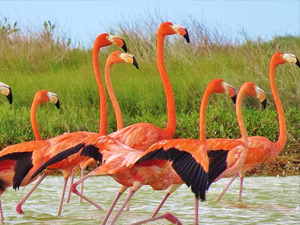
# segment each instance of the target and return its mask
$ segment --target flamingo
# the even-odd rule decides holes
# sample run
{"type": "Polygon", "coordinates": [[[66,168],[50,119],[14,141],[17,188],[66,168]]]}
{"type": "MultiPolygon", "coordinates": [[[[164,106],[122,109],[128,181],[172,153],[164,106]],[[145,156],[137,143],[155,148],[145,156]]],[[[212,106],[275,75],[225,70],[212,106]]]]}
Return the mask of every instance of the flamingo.
{"type": "MultiPolygon", "coordinates": [[[[61,152],[65,149],[72,147],[81,142],[81,139],[73,139],[71,134],[81,135],[81,134],[85,135],[85,132],[73,132],[75,133],[62,135],[47,140],[52,141],[56,141],[56,143],[51,145],[43,155],[43,162],[47,162],[50,159],[54,158],[54,156],[61,152]],[[66,135],[66,140],[61,140],[65,137],[66,135]]],[[[43,179],[50,173],[57,169],[61,170],[63,172],[64,180],[64,184],[59,207],[58,211],[58,215],[62,214],[61,213],[64,196],[65,191],[68,178],[72,175],[73,169],[83,161],[87,158],[85,156],[81,157],[81,156],[72,160],[71,164],[68,160],[57,162],[54,164],[48,166],[46,171],[43,174],[41,178],[43,179]]],[[[110,58],[110,62],[119,63],[124,62],[132,64],[138,68],[138,65],[136,61],[134,56],[117,51],[112,53],[110,58]]],[[[28,195],[24,197],[22,201],[18,204],[16,209],[20,211],[21,210],[21,206],[28,197],[32,192],[31,190],[28,195]]],[[[34,190],[35,188],[41,182],[37,182],[35,186],[31,189],[34,190]]],[[[22,179],[21,177],[19,182],[14,185],[18,186],[22,179]]],[[[90,133],[94,135],[88,135],[91,136],[95,135],[98,136],[100,134],[90,133]]],[[[99,161],[97,157],[92,159],[96,160],[94,161],[99,161]]],[[[41,165],[37,166],[39,167],[34,167],[36,171],[41,165]]],[[[100,205],[97,207],[101,209],[100,205]]]]}
{"type": "Polygon", "coordinates": [[[12,104],[13,99],[12,94],[11,88],[6,84],[1,82],[0,83],[0,94],[2,94],[6,96],[10,104],[12,104]]]}
{"type": "MultiPolygon", "coordinates": [[[[35,95],[32,103],[31,110],[31,123],[35,138],[36,142],[37,140],[36,148],[31,150],[31,152],[27,151],[27,146],[32,144],[32,142],[27,142],[10,146],[3,149],[0,153],[0,181],[1,185],[0,190],[0,197],[7,188],[13,185],[14,180],[19,179],[15,175],[20,169],[20,160],[24,160],[26,162],[30,165],[31,164],[31,160],[35,160],[35,153],[45,150],[49,146],[47,142],[39,140],[42,140],[38,126],[36,116],[37,106],[43,103],[50,102],[55,104],[57,108],[60,108],[60,103],[58,98],[56,94],[52,92],[48,92],[47,90],[39,90],[35,95]]],[[[8,86],[4,86],[0,82],[0,92],[5,94],[6,93],[9,98],[10,104],[12,101],[11,92],[8,86]]],[[[23,186],[29,184],[29,178],[33,172],[29,170],[26,172],[29,172],[28,176],[24,180],[21,185],[23,186]]],[[[0,201],[0,205],[1,223],[4,219],[1,206],[1,198],[0,201]]]]}
{"type": "MultiPolygon", "coordinates": [[[[237,158],[229,160],[223,153],[227,150],[215,151],[213,157],[209,142],[210,139],[206,140],[205,135],[205,111],[207,102],[210,94],[222,89],[221,84],[224,82],[220,79],[215,79],[209,83],[206,89],[201,102],[199,118],[200,134],[199,140],[189,139],[175,139],[157,143],[145,152],[143,156],[136,163],[146,162],[149,160],[162,159],[166,159],[172,162],[175,169],[185,183],[192,188],[192,190],[195,194],[195,224],[198,224],[198,210],[199,188],[204,188],[207,190],[215,177],[219,178],[230,170],[235,170],[243,164],[244,152],[247,153],[248,143],[247,133],[242,116],[241,107],[244,95],[255,96],[264,102],[265,98],[264,92],[253,83],[251,82],[244,83],[240,89],[237,97],[236,108],[236,114],[241,132],[242,136],[241,140],[229,140],[231,143],[231,150],[227,154],[237,158]],[[205,178],[201,177],[198,171],[201,166],[206,169],[207,176],[205,178]],[[205,187],[200,187],[201,179],[208,179],[205,183],[205,187]],[[243,153],[236,154],[242,149],[243,153]],[[213,88],[218,88],[212,92],[213,88]]],[[[140,224],[154,220],[156,220],[156,216],[159,210],[170,194],[174,192],[180,185],[174,183],[169,189],[167,194],[159,206],[150,219],[134,223],[135,225],[140,224]]],[[[229,146],[227,139],[217,139],[219,145],[226,145],[225,150],[229,146]]]]}
{"type": "Polygon", "coordinates": [[[217,198],[216,200],[219,201],[225,193],[237,176],[240,175],[240,188],[238,200],[241,201],[242,195],[243,182],[246,172],[251,170],[259,165],[263,163],[268,163],[274,161],[279,154],[283,150],[287,140],[287,131],[285,118],[283,108],[279,96],[276,85],[275,78],[275,68],[279,65],[287,63],[291,63],[296,64],[300,69],[300,64],[299,60],[295,55],[291,54],[287,54],[280,52],[276,52],[271,58],[269,66],[269,80],[272,94],[275,104],[278,116],[279,130],[279,134],[278,139],[274,142],[265,137],[257,136],[249,137],[249,147],[247,156],[243,166],[242,167],[239,172],[235,174],[224,189],[217,198]]]}
{"type": "MultiPolygon", "coordinates": [[[[120,108],[115,95],[114,92],[111,81],[110,76],[110,69],[113,64],[118,63],[122,63],[127,61],[131,63],[137,68],[139,68],[136,60],[134,56],[127,54],[122,53],[118,51],[115,51],[108,56],[105,67],[105,79],[108,92],[113,105],[113,108],[115,113],[117,124],[117,130],[119,130],[123,128],[123,120],[120,108]]],[[[95,162],[94,158],[89,158],[80,164],[81,172],[81,178],[82,178],[84,174],[83,172],[88,165],[95,162]]],[[[72,179],[68,195],[67,202],[70,200],[71,188],[74,179],[72,179]]],[[[83,194],[83,183],[82,181],[81,186],[80,193],[83,194]]],[[[82,198],[80,196],[80,203],[82,202],[82,198]]]]}
{"type": "MultiPolygon", "coordinates": [[[[157,33],[157,52],[156,57],[158,70],[162,80],[165,92],[167,105],[167,115],[168,119],[166,128],[162,129],[152,124],[148,123],[138,123],[128,126],[113,133],[109,135],[111,137],[135,149],[145,150],[158,141],[172,138],[175,132],[176,128],[176,117],[175,102],[173,90],[166,71],[164,60],[163,48],[164,40],[165,36],[169,35],[178,34],[184,37],[189,44],[189,38],[188,33],[185,27],[178,25],[173,24],[170,22],[163,22],[159,27],[157,33]]],[[[82,191],[80,194],[76,189],[77,185],[83,182],[83,178],[75,183],[71,187],[73,192],[85,199],[87,198],[83,196],[82,191]]],[[[113,102],[115,102],[115,99],[112,88],[109,84],[107,86],[110,93],[111,98],[113,102]]],[[[121,186],[120,191],[125,191],[121,186]]],[[[97,207],[97,204],[93,202],[93,205],[97,207]]],[[[116,108],[115,110],[116,114],[118,111],[116,108]]],[[[117,103],[113,103],[116,107],[117,103]]],[[[89,202],[92,202],[90,199],[89,202]]]]}
{"type": "Polygon", "coordinates": [[[128,126],[113,133],[108,136],[114,138],[131,147],[135,149],[145,150],[153,144],[161,140],[168,139],[172,138],[175,132],[176,128],[176,117],[175,102],[173,90],[165,68],[163,48],[165,36],[170,35],[178,34],[184,37],[189,44],[189,38],[188,33],[185,27],[178,25],[173,24],[170,22],[163,22],[159,27],[157,33],[157,50],[156,54],[157,64],[158,70],[164,87],[167,105],[167,124],[166,128],[162,129],[152,124],[148,123],[138,123],[128,126]]]}
{"type": "MultiPolygon", "coordinates": [[[[98,56],[99,52],[102,47],[106,47],[112,45],[117,45],[124,49],[124,51],[128,51],[126,45],[124,41],[121,37],[108,34],[109,33],[101,33],[95,40],[93,50],[93,64],[94,72],[98,88],[99,93],[100,105],[100,118],[99,127],[100,125],[99,133],[106,134],[107,130],[107,118],[106,99],[104,87],[101,80],[99,64],[98,60],[98,56]]],[[[58,152],[75,145],[78,141],[82,140],[87,137],[97,133],[91,132],[74,132],[61,135],[46,140],[49,142],[49,146],[47,150],[44,155],[40,154],[40,160],[44,162],[46,161],[58,152]]],[[[24,213],[21,207],[27,199],[35,189],[42,181],[47,175],[54,171],[46,170],[37,182],[22,199],[16,206],[16,211],[20,214],[24,213]]],[[[61,215],[62,208],[64,195],[68,178],[72,175],[71,167],[63,171],[64,177],[64,181],[62,193],[60,200],[58,211],[58,215],[61,215]]],[[[20,181],[13,185],[17,186],[16,187],[20,185],[20,181]]],[[[21,182],[25,175],[24,173],[20,178],[21,182]]],[[[35,168],[39,168],[40,165],[36,165],[35,168]]],[[[36,148],[33,145],[32,148],[36,148]]],[[[31,144],[34,145],[34,142],[31,144]]]]}

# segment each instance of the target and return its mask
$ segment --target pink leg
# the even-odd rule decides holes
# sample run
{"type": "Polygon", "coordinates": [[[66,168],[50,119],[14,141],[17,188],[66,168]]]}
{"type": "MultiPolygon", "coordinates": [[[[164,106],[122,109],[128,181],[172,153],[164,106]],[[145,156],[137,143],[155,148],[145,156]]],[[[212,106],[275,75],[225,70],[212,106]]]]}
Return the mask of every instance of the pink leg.
{"type": "MultiPolygon", "coordinates": [[[[84,182],[83,181],[81,182],[80,191],[81,195],[83,195],[83,186],[84,182]]],[[[81,168],[81,180],[84,176],[84,168],[81,168]]],[[[82,198],[80,195],[79,203],[82,203],[82,198]]]]}
{"type": "Polygon", "coordinates": [[[97,208],[101,210],[103,210],[103,208],[99,205],[79,192],[78,192],[76,188],[78,184],[79,184],[91,176],[92,176],[93,171],[91,172],[76,182],[71,186],[71,191],[75,194],[81,197],[85,200],[89,202],[89,203],[93,205],[97,208]]]}
{"type": "Polygon", "coordinates": [[[1,219],[1,223],[3,223],[4,219],[2,208],[1,201],[1,195],[0,198],[0,213],[1,219]]]}
{"type": "Polygon", "coordinates": [[[73,170],[72,173],[70,181],[70,185],[67,197],[66,203],[69,203],[70,201],[71,191],[71,187],[74,182],[75,170],[73,170]]]}
{"type": "Polygon", "coordinates": [[[116,221],[117,219],[120,215],[128,202],[134,194],[142,185],[140,182],[135,182],[131,190],[126,199],[118,211],[110,224],[111,225],[113,225],[116,221]]]}
{"type": "Polygon", "coordinates": [[[62,192],[60,201],[57,215],[60,216],[61,216],[62,207],[65,193],[66,188],[68,179],[69,178],[65,178],[64,181],[62,192]]]}
{"type": "MultiPolygon", "coordinates": [[[[129,201],[126,206],[126,209],[124,210],[129,211],[130,209],[130,201],[129,201]]],[[[129,189],[128,196],[130,192],[130,191],[129,189]]]]}
{"type": "Polygon", "coordinates": [[[24,203],[27,199],[32,193],[36,188],[48,174],[45,171],[40,178],[36,183],[29,191],[22,199],[17,205],[16,207],[16,211],[20,214],[24,214],[25,213],[21,210],[23,209],[21,208],[24,203]]]}
{"type": "Polygon", "coordinates": [[[242,196],[243,182],[244,178],[242,175],[240,178],[240,188],[239,197],[238,201],[242,201],[242,196]]]}
{"type": "Polygon", "coordinates": [[[198,225],[198,209],[199,199],[197,198],[195,198],[195,225],[198,225]]]}
{"type": "Polygon", "coordinates": [[[238,175],[238,173],[236,173],[229,182],[224,189],[216,199],[216,201],[219,201],[223,196],[228,189],[231,185],[235,179],[238,175]]]}
{"type": "Polygon", "coordinates": [[[157,214],[167,199],[171,194],[181,186],[181,184],[172,184],[169,188],[167,193],[162,201],[156,210],[153,214],[151,218],[154,218],[157,214]]]}
{"type": "Polygon", "coordinates": [[[107,221],[110,215],[114,208],[120,197],[128,187],[126,187],[122,185],[120,188],[119,192],[111,206],[104,218],[101,224],[106,224],[107,221]]]}
{"type": "Polygon", "coordinates": [[[157,214],[167,199],[170,195],[170,193],[167,193],[162,201],[158,207],[153,214],[151,218],[154,218],[157,214]]]}
{"type": "Polygon", "coordinates": [[[174,216],[174,215],[170,213],[165,213],[167,214],[164,214],[160,216],[152,218],[138,222],[131,224],[132,225],[139,225],[147,223],[151,221],[157,221],[155,220],[165,219],[172,223],[172,224],[181,225],[182,225],[182,224],[179,219],[174,216]]]}

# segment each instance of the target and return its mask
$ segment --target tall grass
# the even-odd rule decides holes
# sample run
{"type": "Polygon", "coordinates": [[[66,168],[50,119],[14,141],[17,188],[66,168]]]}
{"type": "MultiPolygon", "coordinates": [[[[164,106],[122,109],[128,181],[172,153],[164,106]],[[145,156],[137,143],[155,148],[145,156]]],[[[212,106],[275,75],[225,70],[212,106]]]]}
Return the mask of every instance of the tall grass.
{"type": "MultiPolygon", "coordinates": [[[[34,139],[29,121],[29,113],[31,102],[36,91],[44,88],[59,95],[62,110],[58,110],[48,103],[38,108],[38,120],[43,138],[47,138],[66,132],[84,130],[97,132],[99,121],[99,102],[96,84],[93,72],[91,59],[92,49],[70,48],[70,39],[65,38],[65,34],[60,35],[55,33],[55,26],[50,21],[46,21],[42,29],[38,30],[27,28],[23,29],[2,19],[0,37],[0,80],[10,85],[14,96],[14,102],[12,106],[8,105],[4,97],[1,97],[0,118],[0,147],[34,139]]],[[[268,42],[247,40],[243,43],[228,39],[225,35],[214,29],[209,29],[203,24],[191,18],[180,23],[187,28],[190,34],[191,44],[186,43],[184,39],[176,35],[165,39],[165,64],[175,93],[177,117],[177,124],[176,137],[198,138],[198,116],[200,100],[206,85],[211,79],[219,77],[238,88],[246,81],[252,81],[266,91],[269,104],[267,110],[263,111],[255,99],[246,98],[243,111],[249,135],[263,135],[275,141],[278,132],[277,117],[269,86],[268,73],[269,60],[274,52],[279,51],[297,54],[300,48],[300,37],[276,37],[268,42]]],[[[135,55],[140,67],[140,71],[128,64],[122,64],[114,65],[111,70],[112,81],[124,118],[124,124],[129,125],[138,122],[150,122],[161,127],[166,126],[166,106],[163,88],[156,66],[156,30],[163,19],[151,19],[143,21],[123,23],[118,30],[110,29],[110,32],[124,37],[130,53],[135,55]]],[[[300,72],[295,65],[283,65],[276,68],[276,81],[287,119],[289,143],[300,143],[300,88],[299,84],[300,72]]],[[[240,136],[235,116],[234,107],[230,99],[223,96],[215,95],[211,98],[207,111],[207,137],[227,137],[236,138],[240,136]]],[[[112,46],[101,51],[99,59],[102,75],[106,59],[109,53],[120,48],[112,46]]],[[[110,133],[116,129],[114,114],[110,102],[108,107],[108,124],[110,133]]]]}

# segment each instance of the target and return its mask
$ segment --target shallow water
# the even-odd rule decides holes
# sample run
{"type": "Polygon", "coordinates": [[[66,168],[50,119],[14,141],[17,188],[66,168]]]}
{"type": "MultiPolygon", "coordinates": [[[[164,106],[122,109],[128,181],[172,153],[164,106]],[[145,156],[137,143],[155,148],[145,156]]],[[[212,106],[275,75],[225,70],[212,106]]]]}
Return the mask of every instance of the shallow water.
{"type": "MultiPolygon", "coordinates": [[[[206,224],[300,224],[300,176],[276,177],[254,177],[245,177],[244,181],[243,202],[237,202],[239,183],[239,179],[236,180],[229,190],[219,202],[215,202],[214,200],[222,190],[230,179],[223,179],[218,182],[213,184],[207,194],[207,201],[203,202],[199,202],[199,224],[206,224]]],[[[59,176],[51,176],[46,178],[38,188],[23,206],[24,215],[18,215],[14,210],[17,203],[29,189],[32,186],[22,187],[19,191],[15,191],[11,188],[6,191],[2,196],[2,204],[5,220],[5,224],[46,224],[56,225],[67,224],[100,224],[105,214],[119,189],[119,185],[110,177],[93,177],[85,182],[85,194],[103,206],[104,210],[100,211],[86,202],[79,204],[78,197],[73,195],[70,203],[64,205],[61,217],[56,216],[61,190],[63,179],[59,176]]],[[[117,224],[128,224],[149,218],[164,196],[166,191],[153,191],[150,187],[146,186],[140,189],[132,198],[130,211],[124,211],[117,222],[117,224]]],[[[183,224],[193,224],[194,218],[194,196],[191,191],[186,185],[182,185],[168,200],[162,208],[160,213],[170,212],[180,219],[183,224]]],[[[160,220],[149,224],[170,224],[165,220],[160,220]]],[[[127,195],[123,195],[122,202],[127,195]]]]}

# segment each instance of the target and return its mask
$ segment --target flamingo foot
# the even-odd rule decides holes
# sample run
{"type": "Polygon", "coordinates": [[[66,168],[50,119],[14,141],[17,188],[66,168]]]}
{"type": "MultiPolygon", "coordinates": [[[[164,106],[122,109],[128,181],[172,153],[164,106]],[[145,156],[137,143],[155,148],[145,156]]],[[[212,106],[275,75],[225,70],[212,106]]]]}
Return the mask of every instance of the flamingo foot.
{"type": "Polygon", "coordinates": [[[16,208],[15,208],[18,214],[25,214],[22,209],[20,204],[17,204],[16,208]]]}
{"type": "Polygon", "coordinates": [[[178,225],[183,225],[177,217],[176,217],[172,214],[168,212],[160,216],[156,217],[155,217],[141,221],[131,224],[132,225],[139,225],[144,224],[149,222],[158,220],[163,219],[165,219],[169,221],[170,223],[178,225]]]}
{"type": "Polygon", "coordinates": [[[168,212],[169,213],[167,213],[163,215],[165,218],[166,219],[173,224],[182,225],[182,224],[179,219],[172,214],[168,212]]]}

